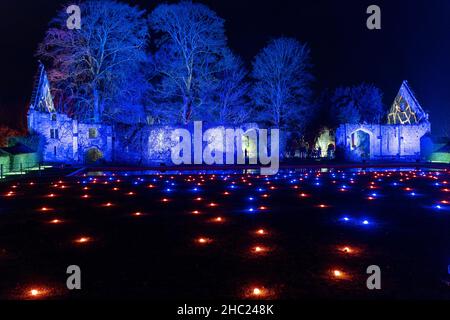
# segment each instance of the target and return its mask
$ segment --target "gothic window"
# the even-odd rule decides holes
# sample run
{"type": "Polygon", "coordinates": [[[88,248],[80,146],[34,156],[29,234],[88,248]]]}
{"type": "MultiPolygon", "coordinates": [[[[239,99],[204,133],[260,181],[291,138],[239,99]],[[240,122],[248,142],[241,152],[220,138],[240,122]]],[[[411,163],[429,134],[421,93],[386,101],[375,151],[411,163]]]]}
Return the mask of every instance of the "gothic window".
{"type": "Polygon", "coordinates": [[[58,139],[59,137],[58,129],[50,129],[50,138],[53,139],[58,139]]]}
{"type": "Polygon", "coordinates": [[[56,114],[52,114],[51,119],[52,121],[56,121],[57,119],[57,118],[56,114]]]}
{"type": "Polygon", "coordinates": [[[89,128],[89,138],[92,139],[97,138],[98,136],[98,132],[97,128],[89,128]]]}

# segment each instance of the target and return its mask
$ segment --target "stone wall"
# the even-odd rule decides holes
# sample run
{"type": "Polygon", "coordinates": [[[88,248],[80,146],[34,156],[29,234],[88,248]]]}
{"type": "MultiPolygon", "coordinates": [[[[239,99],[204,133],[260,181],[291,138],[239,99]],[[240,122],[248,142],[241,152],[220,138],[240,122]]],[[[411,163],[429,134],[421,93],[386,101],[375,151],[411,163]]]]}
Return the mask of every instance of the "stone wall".
{"type": "MultiPolygon", "coordinates": [[[[168,165],[172,165],[171,156],[171,148],[177,144],[172,139],[172,132],[176,129],[185,129],[189,131],[193,140],[194,135],[193,125],[177,127],[173,126],[159,126],[155,125],[151,126],[133,126],[117,125],[114,130],[115,136],[113,150],[113,162],[125,164],[152,165],[164,163],[168,165]]],[[[224,133],[226,129],[237,129],[231,126],[207,125],[203,124],[203,129],[206,139],[203,143],[203,148],[209,143],[214,143],[216,137],[224,133]]],[[[246,124],[237,128],[245,131],[258,128],[256,124],[246,124]]],[[[247,147],[249,154],[253,152],[256,146],[250,146],[247,141],[247,147]]],[[[224,152],[224,160],[226,156],[224,144],[218,149],[224,152]]]]}
{"type": "MultiPolygon", "coordinates": [[[[176,129],[186,129],[190,132],[193,140],[194,124],[182,127],[163,126],[138,124],[134,125],[119,125],[111,126],[99,124],[92,124],[80,123],[64,114],[43,112],[30,109],[28,116],[28,126],[30,133],[37,133],[45,139],[45,145],[42,152],[42,158],[44,162],[64,163],[77,163],[106,162],[112,163],[138,165],[171,164],[171,148],[176,144],[172,140],[172,132],[176,129]]],[[[203,141],[203,147],[210,143],[214,142],[215,136],[224,133],[226,129],[237,129],[233,126],[208,125],[203,124],[202,133],[206,134],[206,141],[203,141]]],[[[256,155],[256,145],[250,145],[251,141],[246,140],[248,156],[256,155]]],[[[244,131],[258,128],[257,124],[246,124],[238,127],[244,131]]]]}
{"type": "Polygon", "coordinates": [[[431,131],[429,122],[416,125],[403,125],[345,124],[340,126],[336,132],[336,144],[338,151],[345,159],[358,161],[365,159],[388,159],[416,160],[421,158],[421,138],[431,131]],[[364,141],[364,145],[360,142],[364,141]]]}
{"type": "Polygon", "coordinates": [[[30,133],[36,133],[42,136],[45,140],[45,145],[42,156],[44,162],[69,163],[82,163],[87,161],[88,150],[97,149],[106,161],[111,161],[112,143],[112,127],[99,124],[86,124],[80,123],[64,114],[41,112],[30,109],[28,116],[28,128],[30,133]]]}

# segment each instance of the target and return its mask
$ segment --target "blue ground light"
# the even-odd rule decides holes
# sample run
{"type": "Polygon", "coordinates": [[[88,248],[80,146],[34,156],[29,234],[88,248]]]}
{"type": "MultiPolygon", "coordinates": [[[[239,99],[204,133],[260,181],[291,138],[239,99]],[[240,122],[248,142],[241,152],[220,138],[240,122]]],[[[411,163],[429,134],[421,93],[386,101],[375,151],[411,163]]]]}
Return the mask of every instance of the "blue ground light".
{"type": "Polygon", "coordinates": [[[221,299],[258,298],[269,299],[334,298],[450,298],[448,271],[450,256],[450,174],[446,171],[336,171],[323,172],[310,170],[285,171],[271,177],[232,172],[144,174],[136,175],[131,171],[55,179],[24,180],[0,184],[0,298],[84,298],[221,299]],[[67,265],[78,264],[87,276],[83,291],[68,292],[61,278],[67,265]],[[383,275],[383,291],[376,292],[365,289],[366,267],[379,264],[383,275]]]}

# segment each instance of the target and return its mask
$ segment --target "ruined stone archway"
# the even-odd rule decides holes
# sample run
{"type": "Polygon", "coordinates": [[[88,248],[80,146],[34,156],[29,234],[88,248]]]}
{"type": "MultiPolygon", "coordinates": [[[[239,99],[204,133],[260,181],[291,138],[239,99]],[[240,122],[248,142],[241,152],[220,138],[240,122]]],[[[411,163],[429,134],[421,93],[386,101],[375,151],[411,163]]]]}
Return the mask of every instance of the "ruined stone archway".
{"type": "Polygon", "coordinates": [[[370,133],[365,130],[361,129],[359,129],[355,131],[350,135],[350,140],[351,151],[354,156],[358,158],[365,159],[370,159],[370,146],[370,133]]]}

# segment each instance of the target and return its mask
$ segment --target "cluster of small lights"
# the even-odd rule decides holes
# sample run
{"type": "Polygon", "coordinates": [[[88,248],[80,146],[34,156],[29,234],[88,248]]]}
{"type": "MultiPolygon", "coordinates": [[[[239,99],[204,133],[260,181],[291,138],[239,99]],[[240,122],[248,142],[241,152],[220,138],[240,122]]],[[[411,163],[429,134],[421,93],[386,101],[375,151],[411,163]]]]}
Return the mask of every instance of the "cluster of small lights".
{"type": "MultiPolygon", "coordinates": [[[[444,179],[446,175],[430,172],[414,171],[392,172],[345,172],[338,171],[327,173],[314,172],[302,173],[290,172],[286,174],[271,177],[246,174],[242,175],[221,174],[215,175],[157,175],[143,177],[129,177],[121,179],[114,175],[95,177],[83,176],[77,188],[82,193],[73,193],[77,198],[88,199],[82,203],[105,207],[113,207],[112,211],[121,206],[120,202],[116,197],[138,196],[145,192],[157,194],[156,202],[171,203],[167,205],[158,205],[165,208],[171,208],[181,192],[189,192],[188,201],[191,205],[184,212],[198,217],[188,219],[198,219],[215,223],[216,227],[209,225],[212,230],[204,230],[210,237],[200,236],[193,239],[198,246],[206,246],[212,243],[221,243],[221,239],[214,234],[215,230],[228,227],[235,220],[233,215],[226,214],[231,211],[221,196],[226,196],[234,206],[240,206],[240,209],[232,209],[233,214],[238,213],[247,216],[253,221],[260,216],[269,215],[277,209],[272,207],[269,198],[273,199],[280,195],[296,199],[300,205],[308,205],[314,210],[329,214],[342,209],[342,205],[329,199],[322,199],[318,190],[331,187],[334,191],[345,192],[341,197],[350,197],[361,200],[377,200],[381,198],[387,198],[391,190],[404,197],[406,201],[424,201],[429,200],[429,190],[417,187],[414,183],[415,179],[427,180],[439,197],[431,199],[428,204],[423,206],[435,212],[439,211],[443,214],[450,209],[448,181],[444,179]],[[208,189],[210,185],[220,180],[225,186],[219,192],[212,196],[208,189]],[[101,198],[101,193],[96,192],[97,188],[111,192],[122,190],[111,198],[101,198]],[[91,197],[99,201],[94,204],[91,197]],[[358,180],[364,178],[364,185],[358,180]]],[[[41,212],[61,212],[57,205],[58,199],[50,199],[65,197],[76,189],[72,181],[61,181],[50,184],[51,189],[39,195],[47,203],[34,206],[41,212]]],[[[269,256],[279,248],[265,242],[269,240],[276,240],[279,231],[253,227],[246,232],[258,239],[258,245],[247,246],[247,254],[257,257],[263,254],[269,256]]],[[[347,225],[367,232],[381,228],[379,217],[372,217],[366,213],[345,211],[346,215],[336,218],[342,228],[347,225]]],[[[337,247],[337,252],[353,260],[361,250],[361,244],[345,244],[337,247]]],[[[8,190],[2,194],[6,197],[15,197],[24,193],[26,185],[35,186],[34,182],[10,185],[8,190]]],[[[135,220],[138,224],[149,218],[146,208],[126,209],[124,215],[139,217],[146,216],[135,220]]],[[[329,275],[334,279],[350,279],[350,273],[343,265],[338,268],[330,268],[329,275]]],[[[253,297],[265,297],[270,290],[262,286],[256,286],[249,289],[253,297]]],[[[63,217],[46,220],[50,225],[70,222],[63,217]]],[[[93,241],[91,237],[84,236],[73,240],[77,244],[85,244],[93,241]]],[[[33,289],[36,296],[44,296],[44,291],[39,289],[33,289]]],[[[372,205],[377,206],[380,201],[374,201],[372,205]]]]}

